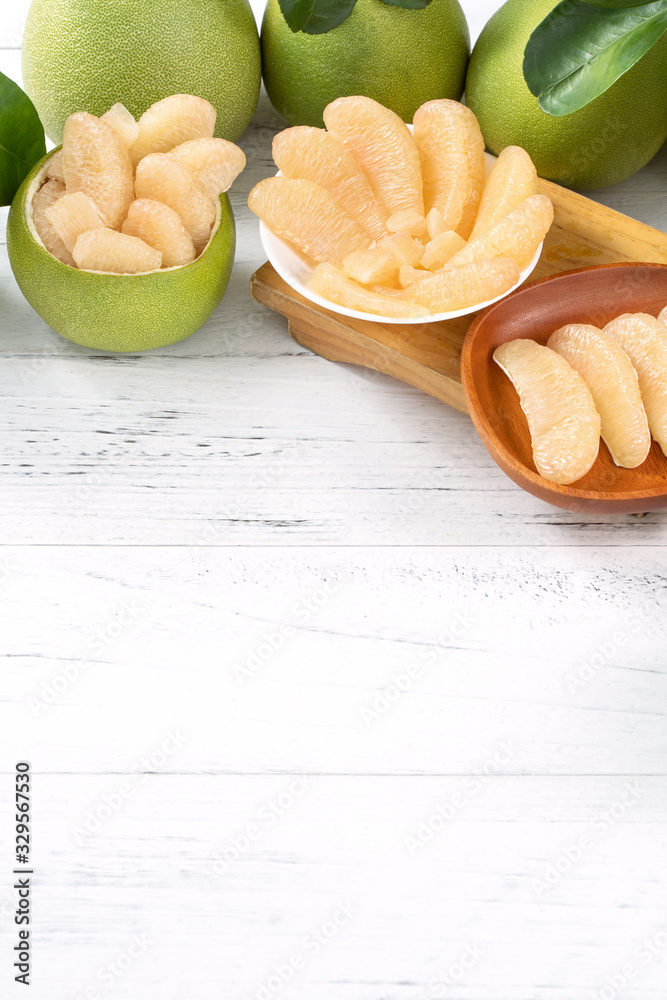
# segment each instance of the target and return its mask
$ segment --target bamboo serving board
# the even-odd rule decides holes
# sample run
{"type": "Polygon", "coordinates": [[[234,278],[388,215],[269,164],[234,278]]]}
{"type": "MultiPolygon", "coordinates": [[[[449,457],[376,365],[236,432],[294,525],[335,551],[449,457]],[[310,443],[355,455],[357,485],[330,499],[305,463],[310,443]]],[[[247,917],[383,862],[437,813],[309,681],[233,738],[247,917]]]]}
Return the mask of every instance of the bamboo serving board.
{"type": "MultiPolygon", "coordinates": [[[[354,319],[336,314],[302,297],[281,279],[268,262],[253,275],[250,286],[252,298],[288,318],[290,335],[300,344],[331,361],[354,363],[391,375],[424,391],[463,412],[467,412],[460,374],[460,356],[463,340],[475,314],[446,322],[418,325],[398,325],[354,319]]],[[[541,258],[529,281],[577,268],[616,262],[639,261],[667,264],[667,235],[554,183],[540,179],[539,191],[551,197],[555,211],[555,221],[546,239],[541,258]]]]}

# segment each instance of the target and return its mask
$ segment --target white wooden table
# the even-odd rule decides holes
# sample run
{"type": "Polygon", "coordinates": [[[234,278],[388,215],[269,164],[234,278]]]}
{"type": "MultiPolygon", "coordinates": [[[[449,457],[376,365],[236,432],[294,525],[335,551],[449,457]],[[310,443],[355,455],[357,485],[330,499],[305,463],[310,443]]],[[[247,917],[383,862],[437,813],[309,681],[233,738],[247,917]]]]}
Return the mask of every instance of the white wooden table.
{"type": "MultiPolygon", "coordinates": [[[[248,300],[248,280],[262,259],[256,223],[244,204],[250,187],[270,172],[270,139],[280,125],[264,97],[243,144],[250,165],[232,193],[240,240],[229,293],[208,326],[183,344],[138,356],[111,356],[65,343],[34,314],[16,287],[2,245],[0,267],[0,397],[2,404],[0,515],[0,727],[4,842],[0,896],[0,995],[21,996],[10,965],[15,936],[9,850],[14,761],[31,759],[35,773],[34,999],[39,1000],[438,1000],[664,1000],[667,984],[667,676],[665,660],[665,514],[584,518],[542,504],[516,488],[491,461],[466,417],[403,384],[310,355],[288,338],[285,321],[248,300]]],[[[638,176],[594,197],[654,225],[667,227],[667,155],[664,151],[638,176]]],[[[20,0],[0,18],[0,68],[20,80],[20,35],[28,0],[20,0]]],[[[499,2],[465,2],[475,34],[499,2]]]]}

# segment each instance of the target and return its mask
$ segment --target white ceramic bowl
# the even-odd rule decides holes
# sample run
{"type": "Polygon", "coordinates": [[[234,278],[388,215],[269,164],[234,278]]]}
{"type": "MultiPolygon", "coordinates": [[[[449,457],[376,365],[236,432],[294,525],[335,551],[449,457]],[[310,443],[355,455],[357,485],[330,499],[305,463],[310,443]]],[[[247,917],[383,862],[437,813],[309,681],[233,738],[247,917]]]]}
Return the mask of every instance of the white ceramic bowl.
{"type": "Polygon", "coordinates": [[[458,310],[431,314],[427,317],[407,318],[386,317],[344,307],[318,294],[310,287],[309,283],[314,267],[297,250],[274,234],[264,223],[260,221],[260,236],[263,247],[270,263],[287,284],[305,298],[335,313],[354,318],[392,324],[422,324],[442,321],[481,311],[485,307],[502,299],[525,282],[537,265],[542,249],[541,243],[529,264],[521,270],[519,281],[509,290],[501,295],[486,301],[458,310]]]}
{"type": "MultiPolygon", "coordinates": [[[[309,283],[314,267],[308,260],[288,243],[277,236],[260,220],[260,236],[263,248],[271,264],[284,281],[305,298],[336,313],[354,318],[392,324],[419,324],[439,322],[478,312],[490,305],[504,298],[526,281],[537,265],[542,251],[543,243],[541,243],[531,261],[520,272],[519,281],[506,292],[492,299],[458,310],[433,314],[427,317],[407,318],[385,317],[348,308],[337,304],[319,295],[310,288],[309,283]]],[[[486,152],[485,157],[485,165],[487,177],[497,159],[486,152]]],[[[412,125],[408,124],[408,129],[412,132],[412,125]]],[[[275,176],[282,176],[279,170],[275,176]]]]}

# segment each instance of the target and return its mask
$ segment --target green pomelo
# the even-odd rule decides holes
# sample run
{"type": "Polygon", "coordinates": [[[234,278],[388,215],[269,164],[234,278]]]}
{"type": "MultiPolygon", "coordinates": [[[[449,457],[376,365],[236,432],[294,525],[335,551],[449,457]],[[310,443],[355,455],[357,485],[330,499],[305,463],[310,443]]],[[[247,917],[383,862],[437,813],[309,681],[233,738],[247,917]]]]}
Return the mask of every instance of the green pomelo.
{"type": "Polygon", "coordinates": [[[277,0],[268,0],[263,20],[261,37],[264,81],[270,100],[280,115],[290,124],[323,127],[322,112],[329,103],[342,96],[362,95],[370,97],[390,108],[409,123],[415,112],[425,101],[444,98],[459,99],[462,94],[469,51],[469,34],[464,14],[457,0],[434,0],[422,10],[411,10],[390,6],[378,0],[358,0],[351,15],[338,27],[322,35],[291,32],[283,17],[277,0]]]}
{"type": "Polygon", "coordinates": [[[667,89],[665,85],[665,67],[667,63],[667,34],[633,67],[604,93],[584,108],[568,116],[553,117],[545,113],[527,87],[523,75],[523,58],[525,46],[532,31],[556,5],[555,0],[508,0],[486,25],[475,46],[469,65],[466,86],[466,102],[476,115],[489,150],[496,154],[509,145],[520,145],[531,155],[540,176],[577,189],[593,189],[611,185],[632,175],[654,156],[667,137],[667,89]]]}
{"type": "Polygon", "coordinates": [[[261,61],[258,32],[248,0],[33,0],[28,14],[23,41],[23,75],[25,88],[35,105],[49,137],[58,144],[62,139],[64,122],[71,113],[85,110],[98,116],[120,101],[137,117],[158,100],[180,92],[206,98],[218,111],[215,135],[235,142],[248,126],[258,100],[261,76],[261,61]]]}
{"type": "Polygon", "coordinates": [[[199,258],[189,265],[134,275],[125,275],[79,270],[62,263],[50,254],[40,241],[32,220],[32,199],[43,181],[52,153],[48,153],[31,171],[19,189],[11,206],[7,224],[7,246],[10,263],[19,287],[30,304],[49,325],[64,338],[82,346],[116,352],[136,352],[163,346],[183,340],[200,328],[215,310],[224,295],[232,269],[235,247],[235,224],[228,196],[222,194],[211,239],[199,258]]]}

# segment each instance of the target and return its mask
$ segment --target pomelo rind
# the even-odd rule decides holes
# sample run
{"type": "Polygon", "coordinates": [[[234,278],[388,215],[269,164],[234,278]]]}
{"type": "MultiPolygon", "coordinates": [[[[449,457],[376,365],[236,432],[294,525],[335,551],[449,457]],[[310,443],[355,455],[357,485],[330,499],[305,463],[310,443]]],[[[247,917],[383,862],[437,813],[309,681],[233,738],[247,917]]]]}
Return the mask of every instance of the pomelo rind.
{"type": "Polygon", "coordinates": [[[235,223],[228,196],[220,195],[211,238],[199,257],[193,263],[130,275],[79,270],[61,262],[47,251],[37,233],[28,206],[43,181],[55,149],[35,165],[19,188],[10,210],[7,225],[7,246],[10,263],[18,284],[26,299],[47,324],[64,338],[81,346],[120,353],[149,350],[184,340],[198,330],[212,314],[222,299],[230,278],[235,252],[235,223]]]}

